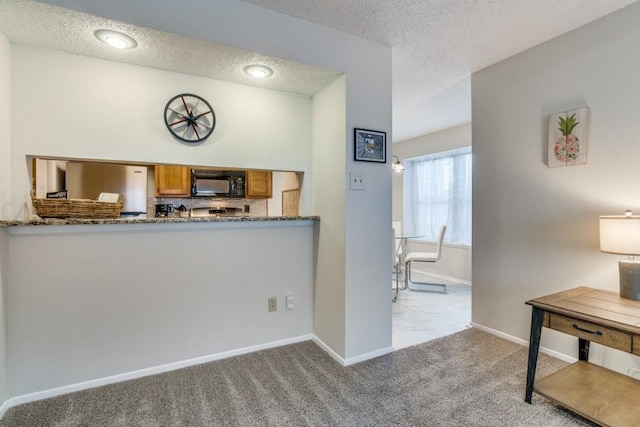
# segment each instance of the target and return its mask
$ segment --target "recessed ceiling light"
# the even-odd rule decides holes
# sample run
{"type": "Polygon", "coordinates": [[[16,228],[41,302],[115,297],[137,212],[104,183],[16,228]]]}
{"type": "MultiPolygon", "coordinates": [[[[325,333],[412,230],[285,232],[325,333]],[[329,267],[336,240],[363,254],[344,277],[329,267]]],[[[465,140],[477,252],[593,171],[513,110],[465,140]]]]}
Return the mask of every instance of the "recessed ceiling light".
{"type": "Polygon", "coordinates": [[[96,38],[112,47],[119,49],[131,49],[136,47],[137,43],[134,39],[127,35],[113,30],[101,29],[103,30],[97,30],[94,34],[96,38]]]}
{"type": "Polygon", "coordinates": [[[259,79],[265,78],[270,76],[273,74],[273,70],[268,67],[260,65],[251,65],[244,68],[244,72],[250,76],[259,79]]]}

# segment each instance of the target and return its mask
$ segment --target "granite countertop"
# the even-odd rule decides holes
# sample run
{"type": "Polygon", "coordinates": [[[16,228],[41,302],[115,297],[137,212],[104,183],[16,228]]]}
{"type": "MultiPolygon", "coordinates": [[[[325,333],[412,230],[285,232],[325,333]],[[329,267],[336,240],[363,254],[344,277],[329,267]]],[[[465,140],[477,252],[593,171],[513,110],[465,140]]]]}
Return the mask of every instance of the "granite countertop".
{"type": "Polygon", "coordinates": [[[161,218],[123,217],[107,219],[77,219],[73,218],[61,219],[50,218],[44,219],[36,218],[29,220],[18,220],[6,221],[0,220],[0,227],[5,226],[28,226],[51,225],[72,225],[95,224],[138,224],[187,223],[228,222],[276,221],[298,221],[311,220],[316,221],[321,218],[318,216],[284,216],[262,217],[236,217],[230,216],[228,217],[169,217],[161,218]]]}

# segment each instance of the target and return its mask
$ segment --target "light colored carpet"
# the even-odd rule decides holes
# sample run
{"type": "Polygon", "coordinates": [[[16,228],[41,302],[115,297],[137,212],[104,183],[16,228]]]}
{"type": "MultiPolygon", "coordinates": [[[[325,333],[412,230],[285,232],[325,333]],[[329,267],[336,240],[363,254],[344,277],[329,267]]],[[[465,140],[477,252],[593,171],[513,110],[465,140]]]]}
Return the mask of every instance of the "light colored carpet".
{"type": "MultiPolygon", "coordinates": [[[[469,329],[458,333],[345,368],[338,365],[311,341],[267,350],[144,378],[78,392],[11,408],[0,423],[3,427],[24,426],[365,426],[589,426],[593,424],[557,407],[536,394],[531,405],[523,402],[527,361],[527,348],[477,330],[469,329]]],[[[540,354],[537,377],[542,377],[565,365],[562,361],[540,354]]]]}

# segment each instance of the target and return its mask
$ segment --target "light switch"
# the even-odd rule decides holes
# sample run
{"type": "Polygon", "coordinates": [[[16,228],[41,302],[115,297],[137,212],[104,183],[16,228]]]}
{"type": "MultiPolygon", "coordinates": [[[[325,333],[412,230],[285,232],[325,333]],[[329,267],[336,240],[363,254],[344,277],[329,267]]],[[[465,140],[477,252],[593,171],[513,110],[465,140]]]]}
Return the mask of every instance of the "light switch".
{"type": "Polygon", "coordinates": [[[365,176],[364,172],[352,171],[350,173],[350,189],[353,190],[365,190],[365,176]]]}

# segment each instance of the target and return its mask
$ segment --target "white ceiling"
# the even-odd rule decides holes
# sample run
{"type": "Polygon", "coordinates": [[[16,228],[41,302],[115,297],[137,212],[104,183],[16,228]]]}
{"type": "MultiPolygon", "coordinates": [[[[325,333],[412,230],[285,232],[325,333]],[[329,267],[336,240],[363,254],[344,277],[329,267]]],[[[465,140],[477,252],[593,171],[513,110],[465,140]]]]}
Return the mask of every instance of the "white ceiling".
{"type": "MultiPolygon", "coordinates": [[[[471,121],[470,74],[637,1],[633,0],[242,0],[250,3],[366,38],[393,47],[393,137],[396,142],[471,121]]],[[[94,57],[152,67],[306,95],[312,95],[339,75],[335,72],[151,29],[138,27],[30,0],[0,0],[0,31],[13,43],[45,47],[94,57]],[[140,47],[129,51],[116,51],[96,42],[92,32],[101,28],[120,29],[138,40],[140,47]],[[242,73],[243,66],[250,63],[263,63],[279,70],[273,77],[257,83],[242,73]]],[[[164,13],[160,8],[153,13],[164,13]]]]}

